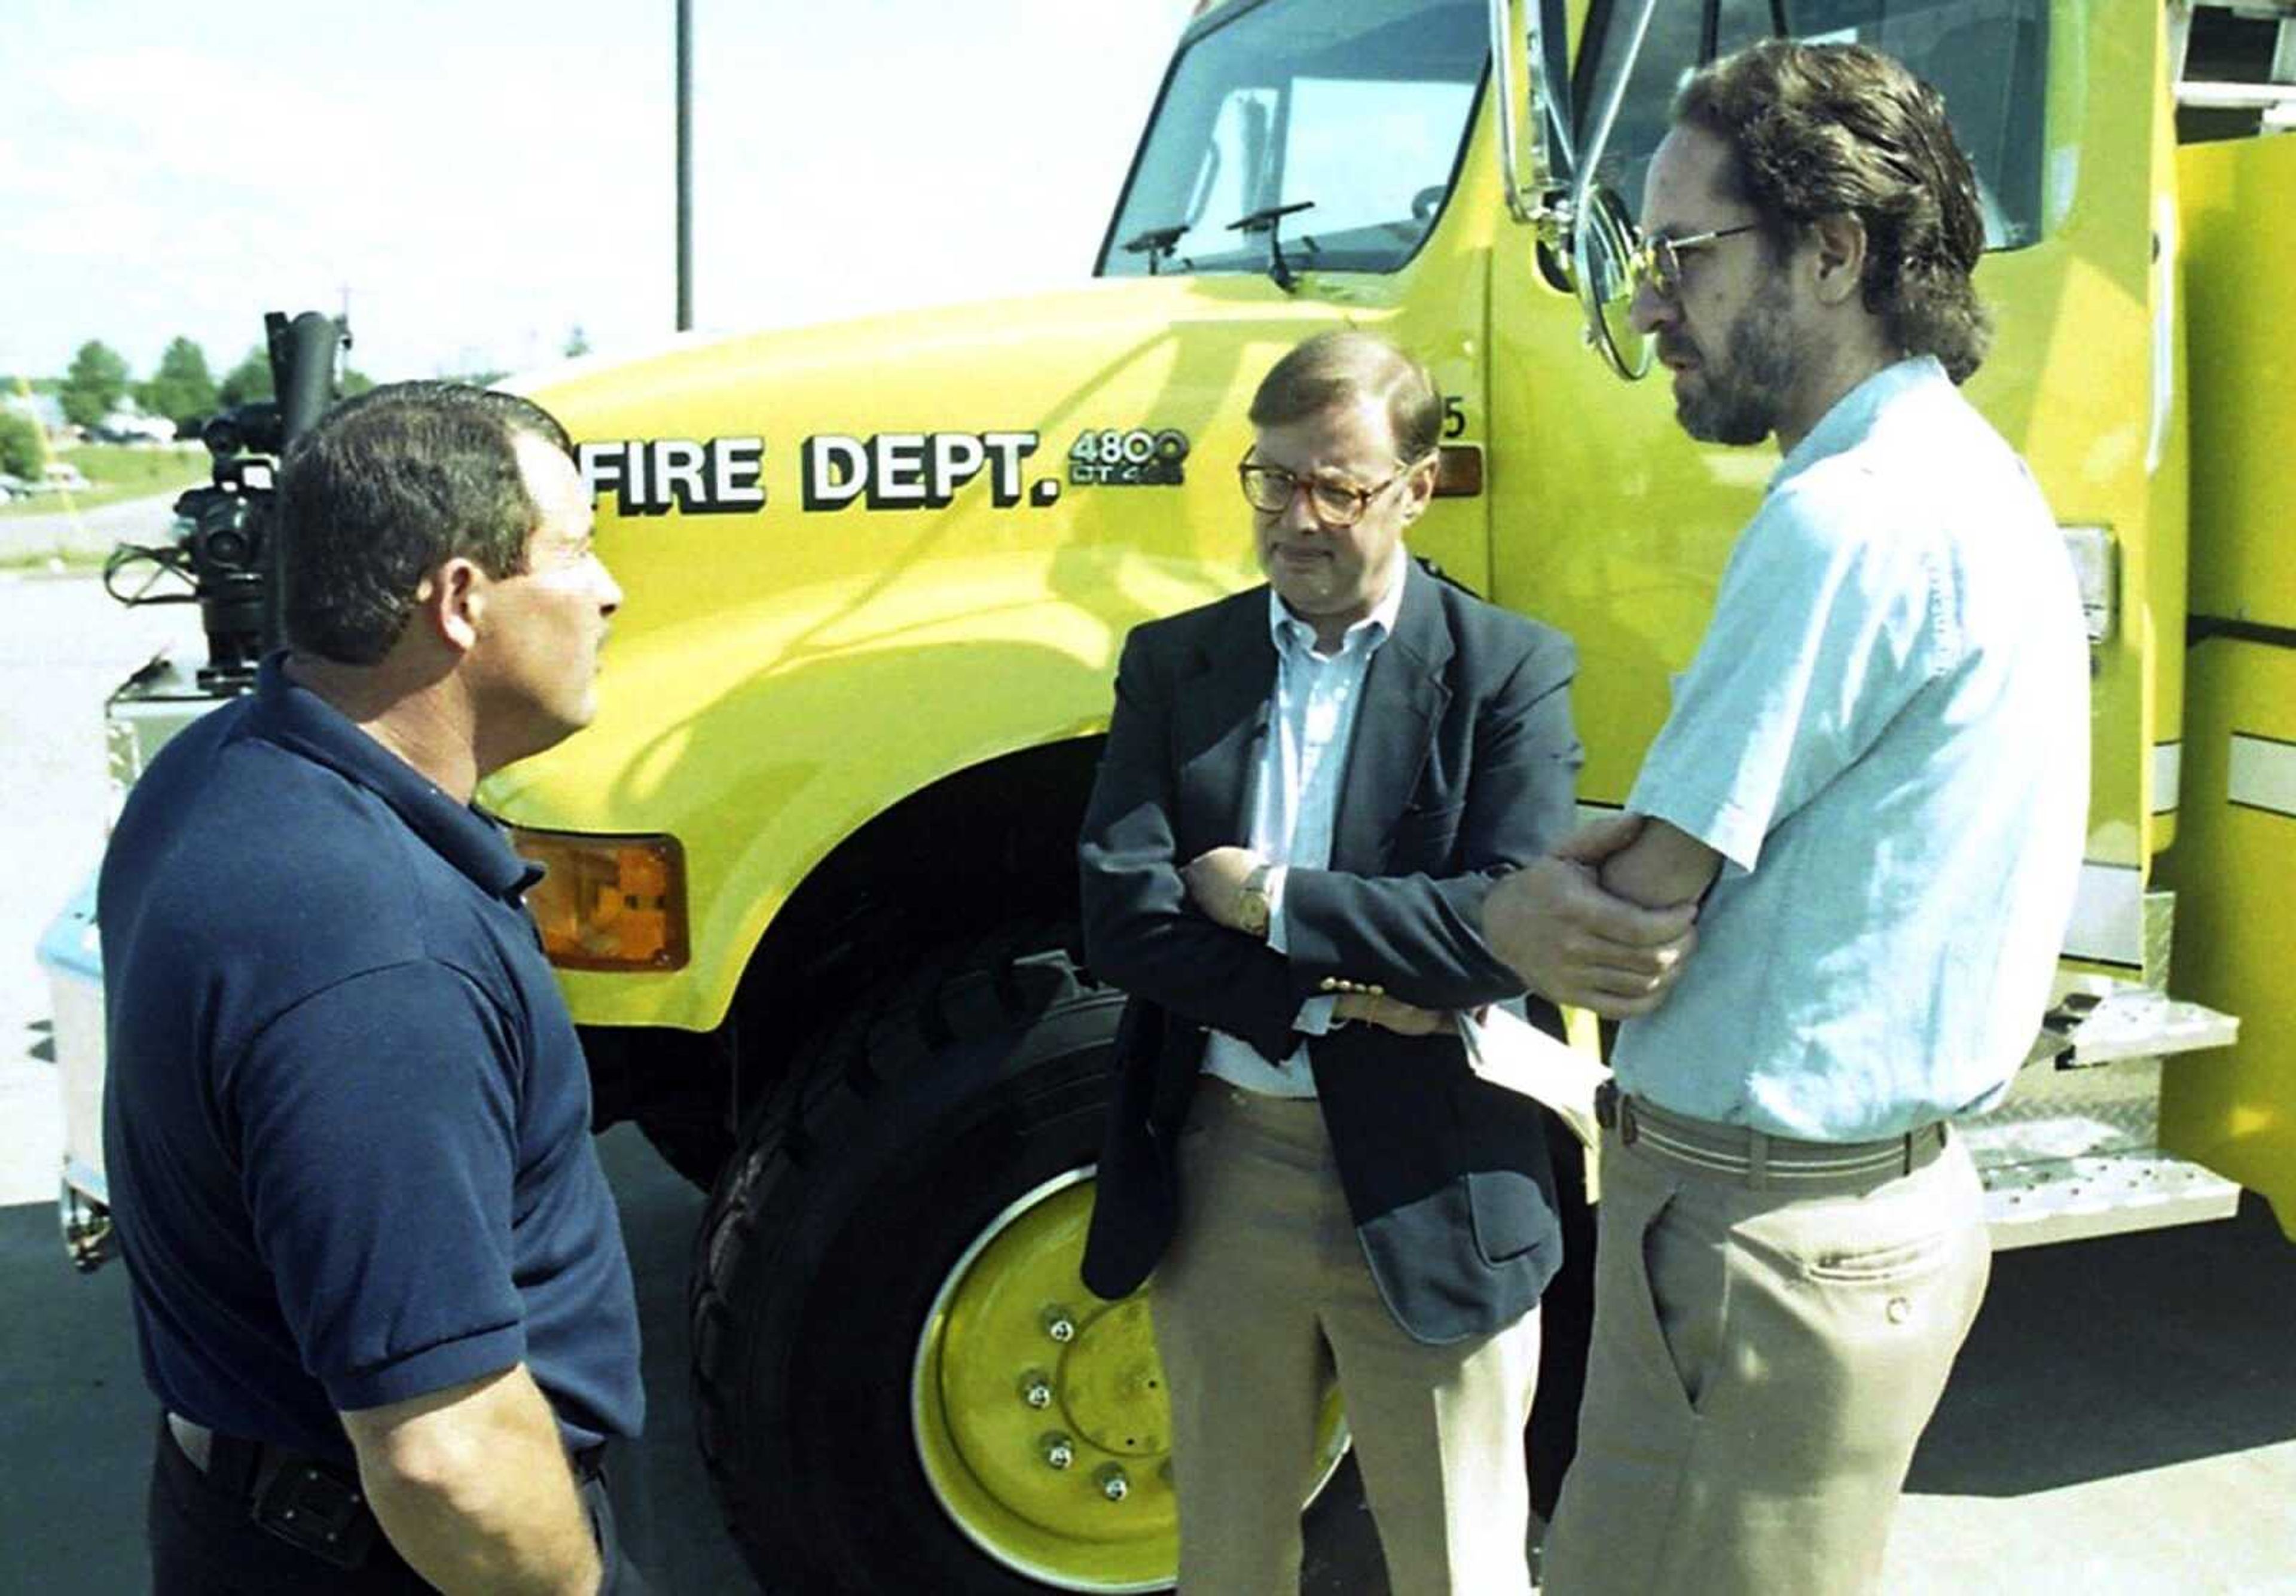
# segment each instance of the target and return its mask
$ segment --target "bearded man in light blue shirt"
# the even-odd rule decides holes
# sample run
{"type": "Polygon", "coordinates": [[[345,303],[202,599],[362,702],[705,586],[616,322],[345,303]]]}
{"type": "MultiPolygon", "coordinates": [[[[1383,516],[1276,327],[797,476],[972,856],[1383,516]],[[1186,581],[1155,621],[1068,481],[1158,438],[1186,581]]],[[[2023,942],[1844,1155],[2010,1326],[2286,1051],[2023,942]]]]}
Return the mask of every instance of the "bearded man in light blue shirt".
{"type": "MultiPolygon", "coordinates": [[[[1975,185],[1935,92],[1869,49],[1769,43],[1713,63],[1685,86],[1644,187],[1646,252],[1634,312],[1671,373],[1678,420],[1694,438],[1743,446],[1775,434],[1785,457],[1724,572],[1712,622],[1620,819],[1567,847],[1611,891],[1649,907],[1702,900],[1700,951],[1670,994],[1621,1029],[1605,1132],[1594,1347],[1580,1441],[1547,1544],[1548,1592],[1812,1592],[1873,1590],[1905,1470],[1981,1298],[1989,1263],[1978,1179],[1948,1121],[1998,1099],[2034,1037],[2075,890],[2086,819],[2087,655],[2075,581],[2052,514],[2018,457],[1956,391],[1982,358],[1988,328],[1969,280],[1983,243],[1975,185]]],[[[1532,872],[1487,901],[1487,932],[1504,956],[1517,957],[1532,872]]]]}

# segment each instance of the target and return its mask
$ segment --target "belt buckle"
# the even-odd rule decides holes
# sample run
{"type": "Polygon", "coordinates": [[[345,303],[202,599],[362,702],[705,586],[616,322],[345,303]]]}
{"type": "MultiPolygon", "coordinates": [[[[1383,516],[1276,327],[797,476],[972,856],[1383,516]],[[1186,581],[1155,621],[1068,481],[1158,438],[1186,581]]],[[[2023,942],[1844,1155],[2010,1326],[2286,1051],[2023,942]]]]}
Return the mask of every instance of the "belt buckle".
{"type": "Polygon", "coordinates": [[[1628,1107],[1626,1096],[1618,1087],[1614,1079],[1606,1078],[1596,1085],[1594,1098],[1595,1118],[1599,1127],[1619,1131],[1624,1144],[1631,1145],[1636,1139],[1633,1116],[1628,1107]]]}

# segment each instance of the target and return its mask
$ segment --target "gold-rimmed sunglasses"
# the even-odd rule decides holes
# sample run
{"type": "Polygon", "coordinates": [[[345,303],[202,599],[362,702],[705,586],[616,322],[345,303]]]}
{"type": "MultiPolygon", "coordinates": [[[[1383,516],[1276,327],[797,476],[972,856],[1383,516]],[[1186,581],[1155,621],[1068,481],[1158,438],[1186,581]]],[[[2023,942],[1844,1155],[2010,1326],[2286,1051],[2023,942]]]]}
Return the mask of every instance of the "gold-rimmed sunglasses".
{"type": "Polygon", "coordinates": [[[1763,225],[1758,221],[1679,237],[1659,236],[1644,239],[1636,249],[1634,264],[1637,280],[1647,284],[1657,295],[1669,300],[1678,300],[1683,282],[1683,257],[1711,247],[1724,240],[1759,229],[1763,225]]]}

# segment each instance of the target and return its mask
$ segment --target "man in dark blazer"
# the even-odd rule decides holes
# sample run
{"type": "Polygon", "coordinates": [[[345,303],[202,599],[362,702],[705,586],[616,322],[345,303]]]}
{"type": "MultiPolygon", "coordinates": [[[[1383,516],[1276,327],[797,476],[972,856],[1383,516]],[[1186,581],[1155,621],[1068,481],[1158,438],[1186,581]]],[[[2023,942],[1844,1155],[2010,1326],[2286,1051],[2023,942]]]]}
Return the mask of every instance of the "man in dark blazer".
{"type": "MultiPolygon", "coordinates": [[[[1117,1047],[1119,1075],[1083,1273],[1100,1296],[1122,1296],[1156,1271],[1152,1304],[1171,1399],[1183,1590],[1193,1596],[1268,1596],[1294,1591],[1320,1397],[1335,1371],[1397,1596],[1527,1592],[1524,1435],[1538,1368],[1538,1301],[1561,1255],[1552,1175],[1538,1109],[1471,1074],[1453,1015],[1519,994],[1525,983],[1482,940],[1480,904],[1496,877],[1538,860],[1571,829],[1579,751],[1567,703],[1575,652],[1563,635],[1480,601],[1410,561],[1403,536],[1432,497],[1442,407],[1423,369],[1377,338],[1341,332],[1309,340],[1275,365],[1253,399],[1255,445],[1239,469],[1268,585],[1134,630],[1122,654],[1111,733],[1080,841],[1086,948],[1093,970],[1132,995],[1117,1047]]],[[[1687,917],[1628,915],[1605,959],[1661,982],[1685,937],[1687,917]]],[[[1534,997],[1533,1020],[1559,1030],[1553,1005],[1534,997]]]]}

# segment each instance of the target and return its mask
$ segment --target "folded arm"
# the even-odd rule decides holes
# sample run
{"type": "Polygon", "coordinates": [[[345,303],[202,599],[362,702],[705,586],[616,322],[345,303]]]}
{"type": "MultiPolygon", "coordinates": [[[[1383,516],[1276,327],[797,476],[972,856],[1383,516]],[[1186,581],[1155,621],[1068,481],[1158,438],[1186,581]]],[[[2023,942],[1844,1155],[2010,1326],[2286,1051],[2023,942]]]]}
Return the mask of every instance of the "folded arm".
{"type": "Polygon", "coordinates": [[[1661,910],[1696,903],[1718,874],[1721,858],[1714,849],[1662,819],[1648,819],[1630,843],[1603,860],[1599,871],[1600,884],[1608,893],[1646,909],[1661,910]]]}
{"type": "Polygon", "coordinates": [[[1217,922],[1193,906],[1177,855],[1171,748],[1171,689],[1136,634],[1126,645],[1118,674],[1110,733],[1086,816],[1078,849],[1086,957],[1099,977],[1182,1016],[1241,1038],[1273,1062],[1287,1057],[1298,1044],[1295,1024],[1300,1007],[1283,957],[1252,936],[1217,922]]]}
{"type": "Polygon", "coordinates": [[[1663,1000],[1696,944],[1697,893],[1702,886],[1663,907],[1652,907],[1628,895],[1633,890],[1660,900],[1674,884],[1644,880],[1646,865],[1622,867],[1617,888],[1610,888],[1605,863],[1637,843],[1646,829],[1644,816],[1624,813],[1590,821],[1548,856],[1506,878],[1490,892],[1484,907],[1484,929],[1492,945],[1533,991],[1558,1004],[1587,1008],[1607,1017],[1624,1018],[1649,1012],[1663,1000]]]}
{"type": "Polygon", "coordinates": [[[1568,642],[1551,635],[1524,658],[1479,712],[1452,874],[1376,876],[1336,870],[1292,869],[1285,881],[1283,932],[1292,978],[1303,992],[1329,975],[1376,983],[1408,1003],[1432,1009],[1468,1008],[1522,992],[1524,982],[1496,953],[1482,934],[1482,906],[1496,880],[1545,853],[1570,829],[1580,749],[1572,727],[1568,691],[1576,663],[1568,642]]]}

